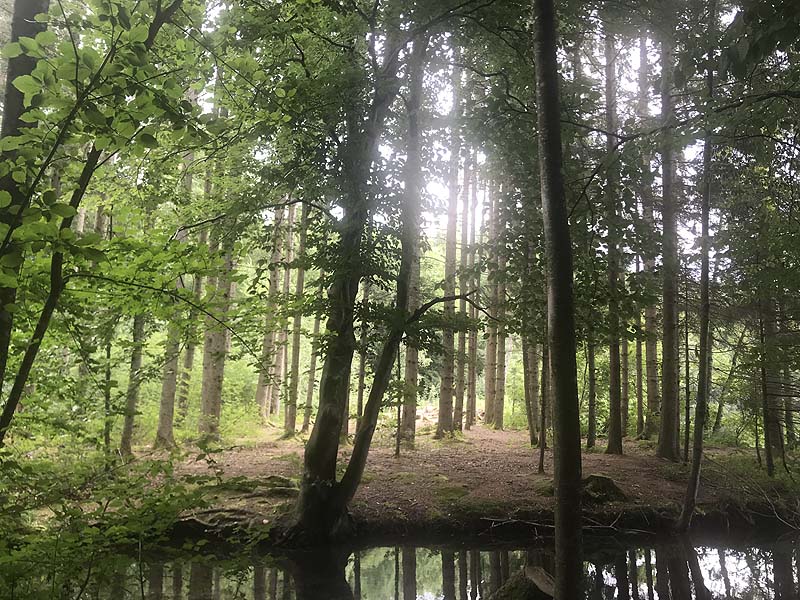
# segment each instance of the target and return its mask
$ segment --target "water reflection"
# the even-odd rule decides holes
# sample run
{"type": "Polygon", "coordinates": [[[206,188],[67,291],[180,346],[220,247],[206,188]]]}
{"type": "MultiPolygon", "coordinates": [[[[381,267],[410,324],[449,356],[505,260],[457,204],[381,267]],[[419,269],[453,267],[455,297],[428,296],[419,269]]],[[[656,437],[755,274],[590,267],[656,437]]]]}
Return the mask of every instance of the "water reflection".
{"type": "MultiPolygon", "coordinates": [[[[548,548],[516,549],[439,549],[404,546],[376,548],[351,552],[341,549],[329,549],[277,558],[252,556],[235,560],[197,559],[137,561],[117,556],[108,566],[65,578],[58,590],[65,593],[53,595],[52,581],[28,581],[23,575],[0,590],[0,599],[51,598],[62,597],[101,600],[324,600],[476,600],[490,598],[497,600],[521,600],[549,598],[552,591],[553,555],[548,548]]],[[[797,542],[787,541],[761,548],[729,548],[692,545],[686,542],[655,545],[643,548],[608,548],[588,553],[584,565],[585,599],[590,600],[768,600],[787,600],[800,597],[797,574],[800,561],[797,542]]]]}

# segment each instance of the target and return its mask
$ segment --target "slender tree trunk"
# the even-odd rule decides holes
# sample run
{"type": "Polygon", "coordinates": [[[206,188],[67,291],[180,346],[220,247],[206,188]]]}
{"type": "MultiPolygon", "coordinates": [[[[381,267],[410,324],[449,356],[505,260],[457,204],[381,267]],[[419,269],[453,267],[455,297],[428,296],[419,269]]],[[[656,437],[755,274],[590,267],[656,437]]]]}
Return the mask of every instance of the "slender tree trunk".
{"type": "MultiPolygon", "coordinates": [[[[642,325],[641,312],[637,306],[636,319],[636,328],[637,334],[635,356],[636,382],[636,410],[637,414],[636,431],[637,439],[643,435],[645,427],[644,393],[643,386],[644,382],[643,375],[643,346],[641,338],[641,329],[642,325]]],[[[638,257],[637,259],[637,272],[638,270],[638,257]]]]}
{"type": "MultiPolygon", "coordinates": [[[[315,389],[317,365],[317,358],[319,350],[321,319],[320,313],[317,312],[314,322],[312,337],[311,354],[308,375],[308,379],[304,412],[304,417],[301,432],[304,433],[308,431],[310,424],[313,411],[313,402],[315,389]]],[[[321,301],[323,301],[325,292],[324,285],[324,273],[320,275],[320,287],[319,292],[321,301]]]]}
{"type": "Polygon", "coordinates": [[[366,315],[369,314],[369,307],[370,291],[371,285],[369,281],[365,280],[362,285],[363,289],[362,296],[362,313],[366,316],[362,320],[361,334],[359,342],[359,367],[357,381],[357,420],[356,429],[358,430],[361,426],[361,421],[363,412],[363,408],[367,362],[368,333],[366,324],[367,320],[366,315]]]}
{"type": "Polygon", "coordinates": [[[279,354],[277,350],[277,325],[275,314],[278,304],[280,265],[283,242],[282,237],[285,211],[283,207],[275,208],[273,224],[272,248],[269,266],[270,272],[268,290],[268,303],[269,307],[265,320],[259,376],[256,391],[256,402],[259,407],[262,419],[266,420],[271,415],[271,401],[277,358],[279,354]]]}
{"type": "Polygon", "coordinates": [[[685,289],[684,318],[684,358],[685,364],[684,368],[685,382],[684,380],[685,388],[684,439],[684,445],[683,462],[688,464],[689,452],[690,431],[691,425],[690,419],[691,397],[691,385],[689,348],[690,344],[689,339],[689,318],[688,301],[689,289],[687,276],[685,289]]]}
{"type": "Polygon", "coordinates": [[[776,334],[774,302],[769,298],[761,302],[761,370],[762,402],[765,463],[769,477],[774,475],[774,469],[775,457],[781,455],[782,447],[782,433],[780,421],[780,401],[779,392],[780,382],[775,366],[779,361],[779,356],[775,338],[776,334]]]}
{"type": "MultiPolygon", "coordinates": [[[[681,531],[688,531],[695,508],[699,488],[704,440],[704,432],[707,418],[709,394],[711,387],[711,371],[707,368],[710,358],[710,307],[710,277],[709,269],[710,235],[709,226],[712,189],[712,159],[713,151],[711,131],[706,130],[703,153],[703,172],[701,210],[701,263],[700,286],[698,380],[695,414],[694,433],[691,470],[684,499],[683,508],[678,520],[677,528],[681,531]]],[[[709,55],[709,66],[706,77],[707,94],[710,100],[714,95],[714,79],[713,58],[709,55]]],[[[716,0],[710,1],[709,33],[713,37],[716,30],[716,0]]],[[[688,422],[686,426],[688,436],[688,422]]],[[[687,368],[687,381],[689,376],[687,368]]]]}
{"type": "Polygon", "coordinates": [[[563,180],[558,67],[556,58],[557,36],[553,0],[535,0],[534,5],[537,118],[539,138],[539,155],[548,291],[548,339],[554,401],[554,424],[555,550],[555,597],[563,600],[579,598],[583,592],[582,534],[581,515],[581,447],[575,338],[572,253],[563,180]]]}
{"type": "MultiPolygon", "coordinates": [[[[201,405],[198,429],[199,434],[206,439],[215,440],[219,438],[219,424],[222,402],[222,392],[225,364],[227,356],[227,331],[223,325],[227,317],[231,301],[233,262],[233,240],[225,240],[220,246],[224,256],[224,264],[220,273],[208,281],[208,290],[216,318],[207,315],[205,324],[201,405]]],[[[218,246],[216,240],[211,246],[218,246]]]]}
{"type": "Polygon", "coordinates": [[[630,393],[630,380],[629,357],[629,345],[626,337],[627,333],[626,328],[623,328],[623,336],[621,339],[620,351],[621,361],[621,418],[622,434],[623,438],[628,436],[629,429],[630,393]]]}
{"type": "Polygon", "coordinates": [[[679,267],[677,229],[678,206],[674,191],[675,172],[674,155],[674,136],[671,128],[675,118],[672,102],[672,87],[671,74],[673,66],[671,35],[668,24],[661,45],[662,80],[661,87],[662,122],[665,127],[662,133],[662,209],[663,231],[662,245],[663,263],[662,270],[663,278],[662,398],[660,431],[657,449],[657,456],[673,460],[679,459],[677,426],[679,400],[678,299],[678,275],[679,267]]]}
{"type": "MultiPolygon", "coordinates": [[[[401,433],[403,441],[413,447],[415,439],[418,392],[418,348],[413,344],[407,344],[405,354],[403,402],[401,433]]],[[[420,261],[418,244],[417,246],[411,278],[409,297],[409,306],[413,311],[419,306],[419,302],[420,261]]]]}
{"type": "Polygon", "coordinates": [[[145,324],[146,318],[144,314],[134,315],[132,330],[132,345],[129,372],[129,379],[126,394],[126,401],[123,428],[120,445],[120,451],[123,456],[130,456],[132,452],[132,443],[135,418],[141,381],[142,356],[143,354],[142,347],[145,340],[145,324]]]}
{"type": "Polygon", "coordinates": [[[740,352],[747,329],[743,327],[732,356],[730,369],[723,385],[720,389],[719,393],[717,409],[712,431],[714,433],[718,432],[721,427],[725,400],[727,392],[730,388],[737,370],[737,365],[740,352]]]}
{"type": "Polygon", "coordinates": [[[588,391],[587,441],[587,448],[592,448],[596,446],[597,426],[597,406],[596,383],[596,371],[595,346],[590,336],[587,346],[588,391]]]}
{"type": "MultiPolygon", "coordinates": [[[[468,340],[467,404],[465,420],[465,429],[470,429],[475,422],[477,406],[477,381],[478,367],[477,363],[478,341],[478,331],[474,324],[478,318],[478,311],[474,304],[470,303],[468,308],[471,325],[468,334],[468,340]]],[[[469,210],[469,231],[467,267],[470,274],[474,272],[476,261],[476,221],[478,197],[477,189],[478,185],[478,177],[477,152],[473,152],[473,167],[470,173],[471,200],[469,210]]],[[[480,290],[479,274],[470,276],[468,281],[473,287],[468,291],[480,290]]]]}
{"type": "Polygon", "coordinates": [[[606,136],[606,151],[612,166],[608,169],[607,184],[605,192],[608,227],[608,271],[609,293],[608,313],[609,327],[609,423],[606,453],[613,454],[622,454],[623,450],[622,442],[623,432],[621,372],[620,355],[619,273],[620,268],[617,199],[618,187],[616,140],[613,134],[617,129],[616,104],[616,51],[614,37],[605,30],[604,54],[605,64],[605,93],[606,105],[605,118],[606,136]]]}
{"type": "Polygon", "coordinates": [[[453,551],[441,551],[441,564],[443,600],[456,600],[455,587],[455,566],[454,562],[455,558],[453,551]]]}
{"type": "MultiPolygon", "coordinates": [[[[493,424],[494,428],[502,431],[504,424],[506,373],[507,343],[505,301],[506,292],[505,273],[506,266],[505,251],[501,244],[497,244],[496,248],[498,253],[498,269],[500,280],[497,284],[497,304],[496,315],[498,320],[497,333],[496,359],[495,396],[493,412],[494,417],[493,424]]],[[[502,226],[503,221],[499,221],[498,225],[502,226]]]]}
{"type": "Polygon", "coordinates": [[[523,334],[522,341],[524,391],[527,414],[528,427],[531,447],[536,447],[538,443],[539,429],[539,359],[537,349],[535,344],[531,344],[527,336],[523,334]]]}
{"type": "Polygon", "coordinates": [[[253,579],[253,600],[267,600],[267,583],[266,579],[267,571],[263,564],[254,564],[253,579]]]}
{"type": "Polygon", "coordinates": [[[542,353],[542,368],[540,398],[539,444],[538,473],[544,473],[544,462],[545,452],[547,445],[547,420],[546,418],[551,400],[550,375],[549,343],[547,341],[548,337],[545,334],[545,342],[542,353]]]}
{"type": "MultiPolygon", "coordinates": [[[[496,391],[496,373],[497,367],[496,363],[498,342],[497,337],[497,324],[493,318],[496,313],[496,285],[494,278],[490,276],[488,281],[489,291],[488,312],[490,316],[487,326],[487,337],[485,347],[484,374],[484,424],[488,426],[494,422],[494,407],[496,391]]],[[[488,191],[485,197],[486,202],[488,259],[491,266],[495,258],[493,250],[495,242],[496,218],[496,191],[494,185],[490,183],[488,191]]]]}
{"type": "Polygon", "coordinates": [[[165,360],[163,370],[158,424],[154,448],[172,449],[175,445],[174,434],[174,421],[175,401],[179,364],[181,333],[178,323],[171,321],[168,325],[165,347],[165,360]]]}
{"type": "MultiPolygon", "coordinates": [[[[427,59],[428,39],[415,40],[409,60],[409,88],[407,104],[408,118],[407,147],[407,157],[405,171],[405,192],[408,196],[408,202],[419,206],[422,202],[422,170],[420,116],[423,98],[423,81],[427,59]]],[[[401,436],[404,442],[413,446],[415,437],[418,391],[418,349],[415,343],[407,343],[405,354],[403,400],[401,436]]],[[[420,267],[420,241],[417,236],[408,250],[412,252],[408,302],[409,310],[414,311],[419,307],[420,267]]],[[[419,222],[414,222],[414,231],[418,232],[419,222]]]]}
{"type": "MultiPolygon", "coordinates": [[[[280,319],[280,324],[276,336],[277,341],[276,356],[276,362],[271,389],[270,414],[277,415],[280,411],[281,397],[286,395],[286,381],[289,371],[288,336],[288,314],[280,319]]],[[[293,249],[294,203],[287,207],[284,255],[285,261],[281,297],[285,307],[289,297],[291,280],[291,264],[294,259],[293,249]]]]}
{"type": "Polygon", "coordinates": [[[403,600],[417,600],[416,571],[416,549],[412,546],[404,546],[402,549],[402,580],[403,600]]]}
{"type": "Polygon", "coordinates": [[[294,434],[296,430],[297,412],[299,394],[300,372],[300,358],[302,327],[302,309],[301,302],[304,296],[305,282],[305,269],[304,265],[309,213],[309,204],[303,204],[301,214],[297,256],[300,262],[296,268],[295,295],[294,301],[299,305],[294,312],[292,330],[291,378],[288,399],[286,406],[284,424],[284,435],[289,436],[294,434]]]}
{"type": "MultiPolygon", "coordinates": [[[[476,167],[474,154],[468,147],[463,179],[461,231],[459,261],[459,294],[463,296],[460,298],[458,310],[462,323],[466,321],[467,316],[467,304],[465,294],[469,293],[467,268],[468,264],[469,244],[468,234],[469,230],[470,204],[470,185],[472,178],[472,172],[476,167]]],[[[458,332],[457,340],[456,363],[454,419],[454,430],[462,431],[464,423],[464,404],[466,389],[467,347],[467,333],[462,324],[458,332]]]]}
{"type": "MultiPolygon", "coordinates": [[[[177,400],[178,423],[182,423],[188,413],[190,384],[193,373],[197,342],[197,328],[195,324],[198,319],[198,311],[193,307],[189,312],[188,319],[189,324],[183,360],[183,364],[178,383],[177,400]]],[[[203,288],[201,275],[195,273],[192,284],[192,295],[196,305],[201,301],[203,288]]],[[[188,172],[183,178],[187,193],[191,199],[192,187],[192,177],[188,172]]],[[[203,246],[207,245],[207,230],[203,229],[199,234],[198,245],[203,246]]],[[[205,194],[207,200],[210,196],[212,183],[210,175],[205,182],[205,194]]]]}
{"type": "MultiPolygon", "coordinates": [[[[644,308],[645,316],[644,330],[645,338],[645,369],[647,386],[646,421],[642,437],[649,440],[659,431],[660,402],[658,368],[657,335],[657,309],[655,304],[649,304],[644,308]]],[[[650,88],[649,77],[649,66],[647,48],[647,37],[644,33],[639,39],[640,66],[638,74],[639,93],[637,111],[640,121],[649,119],[650,88]]],[[[640,189],[643,219],[654,241],[656,234],[653,206],[654,202],[652,189],[649,182],[644,182],[640,189]]],[[[644,271],[653,277],[655,269],[655,255],[654,244],[649,241],[644,244],[643,261],[644,271]]],[[[649,169],[651,161],[650,156],[644,156],[645,168],[649,169]]]]}
{"type": "MultiPolygon", "coordinates": [[[[443,290],[445,298],[455,296],[456,282],[456,250],[459,189],[459,175],[461,144],[461,67],[455,66],[452,73],[453,107],[451,117],[451,136],[449,174],[449,192],[445,266],[445,276],[443,290]]],[[[441,438],[454,431],[453,412],[454,378],[454,340],[453,325],[455,314],[455,300],[449,300],[444,303],[444,313],[446,325],[442,333],[443,358],[440,373],[439,412],[435,438],[441,438]]]]}

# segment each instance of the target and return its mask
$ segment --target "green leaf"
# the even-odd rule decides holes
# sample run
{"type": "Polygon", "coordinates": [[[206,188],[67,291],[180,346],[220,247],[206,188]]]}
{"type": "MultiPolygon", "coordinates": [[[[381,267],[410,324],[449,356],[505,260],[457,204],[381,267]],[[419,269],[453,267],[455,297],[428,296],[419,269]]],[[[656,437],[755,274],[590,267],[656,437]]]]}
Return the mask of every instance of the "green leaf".
{"type": "Polygon", "coordinates": [[[155,137],[151,134],[147,133],[143,133],[138,136],[138,139],[142,145],[148,148],[158,148],[158,142],[155,137]]]}
{"type": "Polygon", "coordinates": [[[30,75],[24,75],[16,78],[13,82],[14,87],[27,96],[36,94],[40,92],[42,88],[42,84],[30,75]]]}
{"type": "Polygon", "coordinates": [[[41,46],[48,46],[54,44],[58,41],[57,35],[52,31],[47,30],[37,34],[35,37],[35,41],[41,46]]]}
{"type": "Polygon", "coordinates": [[[0,209],[8,207],[11,204],[12,198],[10,193],[6,191],[0,191],[0,209]]]}
{"type": "Polygon", "coordinates": [[[21,45],[17,42],[13,42],[3,47],[2,52],[0,52],[0,56],[8,59],[15,58],[19,56],[23,53],[21,45]]]}
{"type": "Polygon", "coordinates": [[[276,88],[275,93],[278,98],[282,98],[286,97],[286,90],[282,88],[276,88]]]}
{"type": "Polygon", "coordinates": [[[149,34],[149,30],[148,26],[144,25],[138,25],[130,30],[129,37],[129,41],[137,43],[141,43],[145,42],[148,38],[149,34]]]}
{"type": "Polygon", "coordinates": [[[69,205],[65,204],[57,203],[58,204],[53,204],[50,208],[51,213],[58,216],[64,218],[74,217],[77,213],[76,209],[69,205]]]}
{"type": "Polygon", "coordinates": [[[89,247],[83,247],[80,251],[83,256],[92,261],[97,262],[103,262],[107,261],[106,255],[101,251],[95,248],[89,247]]]}

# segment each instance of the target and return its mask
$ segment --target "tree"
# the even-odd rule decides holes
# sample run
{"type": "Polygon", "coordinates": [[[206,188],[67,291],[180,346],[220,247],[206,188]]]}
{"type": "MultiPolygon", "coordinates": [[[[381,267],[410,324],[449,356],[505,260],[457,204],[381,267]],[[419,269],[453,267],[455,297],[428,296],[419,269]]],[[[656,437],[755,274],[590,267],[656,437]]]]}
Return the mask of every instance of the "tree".
{"type": "Polygon", "coordinates": [[[443,289],[444,297],[449,298],[444,305],[444,314],[448,322],[442,333],[443,358],[440,374],[439,409],[436,437],[440,438],[453,432],[454,361],[455,357],[453,326],[455,318],[456,260],[457,223],[459,191],[459,176],[461,145],[460,121],[461,117],[461,67],[454,67],[452,75],[453,102],[450,150],[449,192],[444,283],[443,289]]]}
{"type": "Polygon", "coordinates": [[[555,518],[555,598],[578,598],[582,593],[583,583],[577,574],[582,572],[581,546],[581,474],[580,433],[575,346],[575,333],[572,282],[572,254],[563,181],[561,136],[555,12],[552,0],[534,0],[536,80],[537,113],[542,204],[546,250],[548,299],[548,340],[554,401],[554,483],[556,499],[555,518]]]}
{"type": "Polygon", "coordinates": [[[662,374],[662,395],[660,429],[657,451],[659,457],[675,460],[679,458],[679,438],[677,428],[679,393],[678,275],[679,269],[677,222],[678,207],[674,191],[675,177],[674,150],[675,139],[672,130],[675,118],[672,96],[673,47],[668,22],[665,20],[661,43],[661,106],[663,128],[661,146],[662,178],[663,264],[663,301],[662,374]]]}
{"type": "MultiPolygon", "coordinates": [[[[291,373],[289,393],[285,411],[284,432],[286,436],[295,434],[299,393],[300,373],[300,349],[302,330],[302,306],[298,306],[294,312],[292,328],[292,340],[291,373]]],[[[299,226],[300,228],[297,254],[299,262],[297,269],[295,288],[295,300],[298,304],[302,301],[305,284],[305,269],[303,263],[305,257],[309,212],[308,204],[303,204],[299,226]]]]}

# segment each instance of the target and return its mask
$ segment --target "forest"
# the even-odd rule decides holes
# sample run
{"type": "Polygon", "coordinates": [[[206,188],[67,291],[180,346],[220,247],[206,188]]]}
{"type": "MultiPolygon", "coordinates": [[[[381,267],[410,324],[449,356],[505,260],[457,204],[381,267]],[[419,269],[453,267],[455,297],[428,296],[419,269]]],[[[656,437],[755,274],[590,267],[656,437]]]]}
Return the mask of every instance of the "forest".
{"type": "Polygon", "coordinates": [[[2,109],[0,163],[0,599],[398,599],[800,599],[800,424],[800,2],[793,0],[59,0],[1,0],[2,109]]]}

